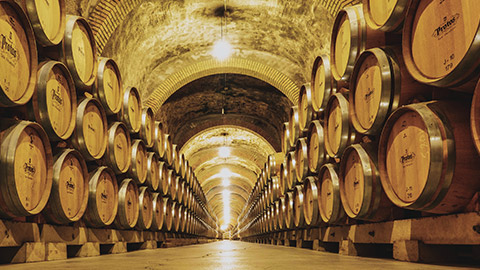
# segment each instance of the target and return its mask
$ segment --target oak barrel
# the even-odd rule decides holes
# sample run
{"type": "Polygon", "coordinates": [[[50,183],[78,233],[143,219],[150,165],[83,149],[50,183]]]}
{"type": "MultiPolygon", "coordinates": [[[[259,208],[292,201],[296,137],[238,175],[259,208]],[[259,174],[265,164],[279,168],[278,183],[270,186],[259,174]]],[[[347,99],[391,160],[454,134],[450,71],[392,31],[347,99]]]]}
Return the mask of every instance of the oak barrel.
{"type": "Polygon", "coordinates": [[[293,192],[287,192],[285,195],[285,205],[284,210],[285,208],[284,214],[285,228],[288,229],[294,229],[295,227],[294,208],[294,196],[293,192]]]}
{"type": "Polygon", "coordinates": [[[408,5],[411,0],[391,0],[387,1],[381,0],[363,0],[363,12],[368,26],[373,29],[388,32],[398,31],[402,29],[402,28],[408,5]]]}
{"type": "Polygon", "coordinates": [[[130,135],[125,125],[121,122],[113,122],[108,129],[107,134],[107,143],[106,152],[104,158],[108,166],[113,169],[116,174],[121,174],[125,173],[129,170],[131,163],[132,150],[131,147],[131,140],[130,135]]]}
{"type": "Polygon", "coordinates": [[[87,206],[89,191],[89,178],[87,168],[85,161],[79,152],[73,149],[65,149],[54,157],[52,190],[51,191],[49,200],[43,212],[44,217],[51,222],[59,224],[66,224],[70,222],[78,221],[84,214],[87,206]]]}
{"type": "Polygon", "coordinates": [[[183,214],[184,214],[182,205],[181,204],[177,202],[175,205],[175,214],[173,217],[173,230],[176,232],[180,232],[181,219],[182,219],[183,214]]]}
{"type": "Polygon", "coordinates": [[[178,176],[179,180],[177,188],[177,193],[176,197],[178,202],[183,205],[183,201],[184,195],[183,197],[184,187],[184,180],[180,177],[182,176],[178,176]]]}
{"type": "Polygon", "coordinates": [[[173,144],[172,147],[172,152],[173,156],[172,158],[173,162],[172,166],[177,174],[180,175],[181,173],[181,165],[180,160],[179,149],[177,145],[178,144],[173,144]]]}
{"type": "Polygon", "coordinates": [[[163,126],[161,122],[159,121],[155,121],[154,130],[154,142],[153,149],[158,155],[161,160],[165,160],[165,152],[164,135],[163,126]]]}
{"type": "Polygon", "coordinates": [[[174,155],[173,153],[173,149],[172,136],[171,138],[170,134],[165,134],[164,140],[165,150],[165,156],[166,156],[164,160],[168,163],[167,164],[171,169],[173,164],[173,159],[174,155]]]}
{"type": "Polygon", "coordinates": [[[369,48],[382,46],[385,42],[385,33],[380,31],[373,30],[367,27],[363,13],[363,4],[358,4],[358,5],[346,7],[338,13],[335,19],[332,32],[330,57],[332,65],[331,68],[333,77],[337,81],[343,81],[348,82],[356,59],[362,51],[369,48]]]}
{"type": "Polygon", "coordinates": [[[285,194],[288,190],[288,182],[287,162],[285,159],[280,166],[279,181],[279,187],[281,195],[285,194]]]}
{"type": "Polygon", "coordinates": [[[291,150],[290,135],[290,133],[289,122],[284,122],[282,126],[281,139],[281,140],[282,153],[285,155],[291,150]]]}
{"type": "Polygon", "coordinates": [[[306,223],[305,224],[304,205],[305,202],[304,197],[304,190],[302,185],[296,185],[294,189],[294,195],[293,193],[294,201],[293,205],[294,207],[294,211],[293,209],[294,214],[295,228],[300,228],[305,227],[306,223]]]}
{"type": "Polygon", "coordinates": [[[164,215],[164,224],[163,231],[170,231],[172,230],[174,211],[174,207],[175,202],[172,202],[168,197],[164,197],[163,199],[164,215]]]}
{"type": "Polygon", "coordinates": [[[307,141],[305,138],[301,138],[297,140],[295,151],[295,168],[296,178],[298,183],[303,183],[304,178],[307,176],[309,170],[308,169],[308,152],[307,141]]]}
{"type": "Polygon", "coordinates": [[[179,230],[184,233],[187,224],[187,220],[189,216],[189,213],[187,209],[183,206],[182,207],[182,214],[180,226],[179,230]]]}
{"type": "Polygon", "coordinates": [[[295,146],[296,140],[300,137],[301,133],[304,130],[300,130],[299,117],[298,106],[293,106],[290,108],[289,115],[289,126],[288,124],[289,132],[289,142],[291,146],[295,146]]]}
{"type": "Polygon", "coordinates": [[[90,98],[85,98],[78,104],[76,116],[76,124],[72,138],[72,144],[83,156],[85,160],[90,161],[99,159],[105,154],[107,143],[107,122],[105,113],[102,106],[96,99],[90,98]]]}
{"type": "Polygon", "coordinates": [[[169,194],[170,176],[170,171],[167,166],[165,162],[161,161],[160,163],[159,161],[159,173],[160,177],[159,192],[160,192],[162,196],[166,196],[169,194]]]}
{"type": "Polygon", "coordinates": [[[134,87],[129,87],[124,90],[121,113],[121,119],[126,125],[129,131],[134,134],[138,133],[140,131],[141,125],[142,110],[141,99],[139,91],[134,87]]]}
{"type": "Polygon", "coordinates": [[[340,93],[335,93],[330,99],[325,110],[324,121],[324,134],[325,150],[328,155],[336,158],[340,156],[348,145],[354,142],[356,135],[350,124],[349,117],[349,104],[346,98],[340,93]]]}
{"type": "Polygon", "coordinates": [[[474,94],[472,100],[472,102],[470,114],[470,125],[475,147],[476,147],[478,153],[480,154],[480,79],[476,86],[474,94]]]}
{"type": "Polygon", "coordinates": [[[311,122],[308,130],[307,141],[308,142],[307,146],[308,168],[310,172],[314,174],[318,173],[320,167],[324,164],[326,160],[324,138],[324,130],[322,124],[317,120],[311,122]]]}
{"type": "Polygon", "coordinates": [[[318,176],[318,194],[319,198],[318,200],[320,215],[322,219],[325,223],[332,224],[339,224],[343,223],[346,217],[345,211],[344,211],[340,195],[340,183],[336,168],[334,164],[328,163],[321,167],[318,176]]]}
{"type": "Polygon", "coordinates": [[[297,184],[298,180],[296,174],[296,163],[295,152],[292,151],[288,153],[286,161],[287,179],[286,178],[287,189],[289,190],[293,190],[294,186],[297,184]]]}
{"type": "Polygon", "coordinates": [[[53,166],[53,160],[51,148],[47,135],[43,129],[39,124],[27,121],[14,122],[13,120],[2,119],[0,122],[0,194],[0,216],[5,217],[27,216],[40,213],[44,208],[49,198],[52,186],[53,166]]]}
{"type": "Polygon", "coordinates": [[[147,151],[145,145],[142,140],[135,140],[132,142],[131,153],[131,163],[130,167],[128,171],[128,175],[132,177],[136,184],[141,185],[145,183],[147,176],[148,162],[147,151]]]}
{"type": "Polygon", "coordinates": [[[273,176],[278,176],[280,173],[280,166],[284,160],[285,153],[279,152],[278,153],[272,154],[269,155],[267,159],[267,167],[266,173],[268,178],[270,178],[273,176]]]}
{"type": "Polygon", "coordinates": [[[26,104],[31,98],[35,90],[37,63],[37,50],[33,31],[30,22],[20,6],[12,0],[0,0],[0,41],[1,45],[0,54],[0,107],[8,107],[26,104]]]}
{"type": "Polygon", "coordinates": [[[108,166],[101,166],[90,173],[89,182],[89,190],[87,208],[83,219],[88,226],[97,227],[101,227],[111,225],[116,217],[118,208],[118,186],[116,177],[113,171],[108,166]]]}
{"type": "Polygon", "coordinates": [[[143,140],[147,148],[151,148],[154,144],[155,132],[154,128],[155,122],[153,110],[149,107],[146,107],[142,109],[141,116],[141,125],[139,133],[139,137],[143,140]]]}
{"type": "Polygon", "coordinates": [[[313,226],[320,225],[321,221],[322,221],[319,210],[319,198],[320,198],[319,194],[318,181],[317,177],[310,176],[305,179],[303,188],[304,194],[304,198],[303,207],[305,223],[308,226],[313,226]]]}
{"type": "Polygon", "coordinates": [[[286,208],[285,201],[285,197],[280,197],[279,201],[277,202],[279,203],[278,210],[278,228],[281,230],[285,228],[285,206],[286,208]]]}
{"type": "Polygon", "coordinates": [[[153,219],[153,202],[152,195],[146,186],[141,186],[143,187],[139,187],[139,199],[138,197],[139,205],[139,211],[137,224],[134,226],[138,229],[143,230],[147,230],[151,227],[153,219]]]}
{"type": "Polygon", "coordinates": [[[402,46],[406,66],[411,75],[420,82],[442,87],[453,88],[471,93],[479,75],[480,57],[480,41],[478,37],[480,33],[480,6],[477,0],[419,0],[410,2],[404,24],[402,46]]]}
{"type": "Polygon", "coordinates": [[[480,181],[478,180],[480,159],[476,152],[469,128],[469,104],[456,101],[432,101],[404,106],[393,113],[387,121],[381,135],[379,143],[379,167],[382,184],[389,199],[398,206],[411,209],[434,213],[450,213],[462,211],[471,200],[475,193],[480,190],[480,181]]]}
{"type": "Polygon", "coordinates": [[[377,153],[372,145],[367,145],[353,144],[345,149],[341,159],[339,170],[339,180],[340,194],[343,207],[347,215],[352,218],[373,221],[379,221],[388,219],[391,215],[391,210],[393,206],[388,200],[383,192],[379,173],[377,167],[377,153]]]}
{"type": "Polygon", "coordinates": [[[96,45],[93,33],[87,20],[79,16],[67,15],[66,18],[66,25],[62,42],[58,46],[46,47],[44,49],[44,54],[49,58],[63,62],[68,68],[73,78],[77,90],[81,90],[90,91],[96,79],[97,73],[97,54],[96,45]]]}
{"type": "Polygon", "coordinates": [[[66,66],[60,62],[54,61],[47,61],[39,64],[37,74],[37,86],[31,101],[31,106],[28,113],[31,119],[36,121],[42,125],[51,140],[55,141],[66,140],[71,136],[74,131],[77,111],[77,103],[76,90],[71,76],[66,66]]]}
{"type": "Polygon", "coordinates": [[[186,178],[188,167],[188,160],[186,160],[184,153],[180,154],[180,170],[180,174],[183,179],[187,180],[186,178]]]}
{"type": "Polygon", "coordinates": [[[332,76],[330,60],[328,55],[321,55],[316,58],[313,65],[311,77],[311,90],[312,102],[313,110],[317,112],[323,112],[326,105],[331,95],[336,92],[336,83],[332,76]]]}
{"type": "Polygon", "coordinates": [[[65,0],[56,0],[52,1],[46,0],[27,0],[22,3],[23,4],[29,18],[38,43],[43,46],[51,46],[59,44],[62,41],[66,25],[66,19],[65,0]]]}
{"type": "Polygon", "coordinates": [[[159,162],[157,154],[153,152],[148,152],[147,155],[147,172],[146,183],[148,187],[151,191],[157,191],[159,187],[160,183],[160,177],[161,177],[160,173],[159,162]]]}
{"type": "Polygon", "coordinates": [[[98,63],[96,80],[94,90],[94,95],[100,102],[104,108],[107,115],[114,115],[120,112],[122,108],[122,93],[123,88],[120,71],[116,63],[113,59],[108,58],[100,57],[98,63]]]}
{"type": "Polygon", "coordinates": [[[181,179],[180,177],[175,175],[175,177],[171,178],[170,187],[170,196],[174,201],[178,201],[177,194],[178,196],[178,191],[181,179]]]}
{"type": "Polygon", "coordinates": [[[164,200],[161,195],[162,194],[156,193],[152,193],[152,198],[153,216],[152,220],[151,229],[153,231],[161,231],[164,225],[164,200]]]}
{"type": "Polygon", "coordinates": [[[394,48],[384,48],[386,49],[374,48],[365,51],[361,53],[356,62],[352,74],[349,90],[349,110],[350,116],[353,126],[358,132],[370,135],[375,135],[379,134],[389,114],[400,106],[411,103],[417,100],[426,100],[431,98],[432,87],[416,82],[407,71],[403,62],[401,51],[394,48]]]}
{"type": "Polygon", "coordinates": [[[307,84],[302,85],[300,89],[298,107],[299,128],[300,132],[309,127],[310,122],[314,119],[314,115],[315,111],[314,111],[312,103],[313,103],[313,99],[312,88],[310,83],[305,83],[307,84]]]}
{"type": "Polygon", "coordinates": [[[133,179],[127,178],[121,182],[119,187],[118,200],[118,209],[116,217],[114,221],[114,225],[119,229],[130,229],[136,226],[139,216],[139,197],[138,188],[133,179]]]}

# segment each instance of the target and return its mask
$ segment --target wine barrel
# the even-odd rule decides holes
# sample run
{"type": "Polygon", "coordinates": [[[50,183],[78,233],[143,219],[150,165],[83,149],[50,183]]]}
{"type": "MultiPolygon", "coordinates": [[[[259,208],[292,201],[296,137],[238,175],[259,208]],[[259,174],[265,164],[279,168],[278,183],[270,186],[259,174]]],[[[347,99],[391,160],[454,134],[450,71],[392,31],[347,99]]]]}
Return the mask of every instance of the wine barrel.
{"type": "Polygon", "coordinates": [[[173,158],[174,156],[173,151],[173,147],[172,138],[169,134],[165,134],[164,140],[165,150],[165,156],[166,156],[165,160],[170,168],[172,168],[173,162],[173,158]]]}
{"type": "Polygon", "coordinates": [[[66,25],[66,19],[65,2],[64,0],[48,1],[43,1],[27,0],[21,2],[30,20],[36,39],[37,43],[43,46],[52,46],[57,45],[62,41],[66,25]]]}
{"type": "Polygon", "coordinates": [[[45,47],[43,50],[46,57],[63,62],[68,68],[73,78],[77,90],[81,90],[90,91],[96,79],[97,73],[97,53],[94,36],[89,24],[84,18],[78,16],[68,15],[66,17],[66,25],[63,40],[58,46],[45,47]]]}
{"type": "Polygon", "coordinates": [[[470,114],[470,125],[475,147],[476,147],[478,153],[480,154],[480,79],[476,86],[474,94],[472,100],[472,102],[470,114]]]}
{"type": "Polygon", "coordinates": [[[271,194],[272,199],[272,203],[278,200],[281,194],[280,193],[279,177],[278,176],[274,176],[271,178],[272,188],[272,196],[271,194]]]}
{"type": "Polygon", "coordinates": [[[296,164],[295,153],[292,151],[288,153],[286,161],[287,161],[286,166],[287,173],[287,177],[286,181],[288,190],[293,190],[298,181],[296,174],[296,164]]]}
{"type": "Polygon", "coordinates": [[[285,154],[281,152],[277,152],[279,153],[271,154],[269,155],[267,159],[267,168],[266,173],[268,178],[270,178],[274,176],[278,176],[280,173],[280,166],[284,160],[285,154]]]}
{"type": "Polygon", "coordinates": [[[404,106],[393,113],[387,121],[379,141],[379,165],[382,184],[389,199],[398,206],[411,209],[434,213],[450,213],[462,211],[471,200],[475,193],[480,190],[480,181],[478,181],[480,159],[475,150],[470,132],[465,132],[469,129],[468,104],[452,101],[432,101],[404,106]]]}
{"type": "Polygon", "coordinates": [[[307,176],[308,172],[308,151],[307,142],[305,138],[301,138],[297,140],[295,151],[295,168],[296,178],[298,183],[303,183],[304,178],[307,176]]]}
{"type": "Polygon", "coordinates": [[[181,169],[180,156],[178,146],[175,144],[173,144],[172,147],[172,152],[173,156],[172,158],[173,162],[172,166],[177,174],[180,175],[181,173],[181,169]]]}
{"type": "Polygon", "coordinates": [[[285,155],[291,150],[290,135],[290,133],[289,122],[284,122],[282,126],[281,139],[281,140],[282,153],[285,155]]]}
{"type": "Polygon", "coordinates": [[[153,221],[153,203],[152,194],[148,191],[148,187],[144,186],[143,186],[139,188],[139,199],[138,197],[139,205],[139,212],[137,224],[134,227],[140,230],[146,230],[150,229],[151,226],[153,221]]]}
{"type": "Polygon", "coordinates": [[[180,203],[176,203],[175,206],[175,214],[173,218],[173,228],[175,232],[180,232],[180,228],[181,222],[182,219],[184,214],[183,207],[180,203]]]}
{"type": "Polygon", "coordinates": [[[183,202],[184,183],[185,183],[183,179],[179,176],[178,177],[179,181],[178,179],[177,193],[176,197],[178,202],[183,205],[184,201],[183,202]]]}
{"type": "Polygon", "coordinates": [[[139,132],[141,127],[141,119],[142,115],[141,110],[142,110],[141,103],[141,99],[139,91],[134,87],[130,87],[125,90],[123,96],[123,102],[121,112],[121,120],[125,123],[127,127],[130,132],[135,134],[139,132]]]}
{"type": "Polygon", "coordinates": [[[348,111],[349,104],[346,98],[341,93],[335,93],[330,99],[325,110],[324,123],[325,128],[324,131],[325,152],[331,157],[338,158],[342,154],[344,149],[350,144],[354,142],[356,135],[350,124],[349,117],[349,109],[348,111]]]}
{"type": "Polygon", "coordinates": [[[164,225],[164,200],[160,194],[158,193],[152,193],[152,198],[153,216],[152,220],[151,229],[153,231],[161,231],[164,225]]]}
{"type": "Polygon", "coordinates": [[[187,207],[185,208],[190,208],[190,200],[191,192],[187,182],[183,181],[182,183],[183,193],[183,204],[187,207]]]}
{"type": "Polygon", "coordinates": [[[181,231],[179,232],[185,233],[185,231],[189,214],[188,210],[184,207],[182,205],[182,209],[183,213],[182,216],[179,230],[181,231]]]}
{"type": "Polygon", "coordinates": [[[155,132],[154,128],[155,122],[153,110],[149,107],[146,107],[142,109],[141,118],[141,124],[139,134],[139,138],[143,140],[147,148],[149,148],[153,147],[154,143],[155,132]]]}
{"type": "Polygon", "coordinates": [[[28,111],[30,119],[39,122],[45,130],[52,141],[67,140],[72,134],[74,130],[77,110],[77,103],[76,92],[73,80],[66,66],[60,62],[54,61],[47,61],[39,64],[37,74],[37,86],[35,91],[31,100],[31,105],[28,111]]]}
{"type": "Polygon", "coordinates": [[[318,194],[319,198],[318,200],[320,215],[322,219],[325,223],[332,224],[341,224],[345,219],[346,215],[342,205],[340,194],[340,183],[338,175],[334,164],[328,163],[320,167],[318,182],[318,194]]]}
{"type": "Polygon", "coordinates": [[[171,232],[172,230],[173,225],[173,221],[175,214],[175,205],[176,203],[165,197],[164,200],[164,208],[165,214],[164,218],[165,222],[164,230],[171,232]]]}
{"type": "Polygon", "coordinates": [[[370,145],[353,144],[345,149],[341,159],[339,171],[340,179],[339,185],[342,204],[347,215],[352,218],[373,221],[380,221],[388,219],[390,217],[392,206],[391,202],[387,199],[382,189],[381,182],[377,166],[376,151],[371,149],[370,145]]]}
{"type": "Polygon", "coordinates": [[[305,225],[304,206],[305,201],[304,198],[304,190],[302,185],[297,185],[295,187],[293,195],[294,199],[293,206],[295,228],[300,228],[305,227],[306,223],[305,225]]]}
{"type": "Polygon", "coordinates": [[[90,173],[89,182],[89,190],[87,208],[83,219],[88,226],[99,227],[107,226],[112,224],[117,214],[118,206],[118,198],[119,194],[118,189],[117,180],[113,171],[108,166],[101,166],[90,173]]]}
{"type": "Polygon", "coordinates": [[[411,103],[415,100],[425,100],[431,98],[432,87],[416,82],[408,73],[404,65],[401,51],[393,48],[379,49],[381,48],[372,48],[361,53],[356,62],[352,74],[349,90],[349,112],[353,126],[358,132],[370,135],[375,135],[379,134],[389,114],[400,106],[411,103]]]}
{"type": "Polygon", "coordinates": [[[278,220],[278,226],[279,230],[283,230],[285,227],[285,197],[280,197],[279,202],[278,200],[279,205],[278,220]]]}
{"type": "Polygon", "coordinates": [[[26,104],[31,98],[34,92],[37,76],[35,71],[37,70],[37,52],[33,30],[27,17],[20,6],[12,0],[0,0],[0,25],[0,37],[2,41],[2,50],[0,50],[0,107],[8,107],[26,104]]]}
{"type": "Polygon", "coordinates": [[[279,186],[281,195],[285,194],[288,190],[288,175],[287,166],[287,162],[285,159],[280,166],[279,182],[279,186]]]}
{"type": "Polygon", "coordinates": [[[49,200],[43,212],[45,218],[50,222],[61,224],[66,224],[70,222],[78,221],[84,214],[87,206],[89,190],[89,180],[87,168],[85,161],[79,152],[73,149],[65,149],[54,157],[53,174],[53,182],[49,200]]]}
{"type": "Polygon", "coordinates": [[[319,194],[318,181],[317,177],[310,176],[305,179],[303,188],[304,192],[304,207],[303,211],[304,211],[305,224],[308,226],[316,226],[321,224],[321,218],[319,210],[319,194]]]}
{"type": "Polygon", "coordinates": [[[98,160],[104,155],[107,145],[107,122],[105,113],[101,104],[96,99],[90,98],[85,98],[78,104],[76,116],[76,124],[73,135],[71,140],[74,147],[76,149],[80,152],[87,161],[98,160]]]}
{"type": "Polygon", "coordinates": [[[336,91],[336,83],[332,76],[330,61],[328,55],[321,55],[316,58],[312,69],[311,86],[312,106],[314,111],[319,112],[323,112],[326,105],[331,95],[333,95],[336,91]]]}
{"type": "Polygon", "coordinates": [[[170,189],[170,196],[172,199],[173,200],[178,202],[178,197],[177,199],[178,191],[181,179],[179,176],[175,176],[174,178],[171,178],[170,189]]]}
{"type": "Polygon", "coordinates": [[[131,163],[130,167],[128,171],[128,175],[133,178],[137,185],[143,185],[145,182],[147,177],[148,163],[147,151],[145,145],[142,140],[135,140],[132,142],[131,153],[131,163]]]}
{"type": "Polygon", "coordinates": [[[452,0],[448,1],[434,0],[411,1],[404,23],[402,46],[406,66],[411,75],[420,82],[441,87],[454,88],[458,90],[472,92],[479,75],[480,60],[478,56],[480,52],[480,41],[478,37],[480,33],[480,6],[476,0],[452,0]]]}
{"type": "Polygon", "coordinates": [[[169,194],[170,176],[170,171],[167,166],[165,162],[161,161],[163,162],[159,162],[159,173],[160,177],[159,192],[160,192],[162,196],[166,196],[169,194]]]}
{"type": "Polygon", "coordinates": [[[308,145],[307,144],[308,169],[311,173],[315,174],[319,172],[320,167],[324,164],[326,159],[324,141],[324,131],[323,127],[319,121],[315,120],[309,126],[307,139],[308,145]]]}
{"type": "Polygon", "coordinates": [[[159,162],[157,154],[153,152],[149,152],[147,155],[147,170],[146,183],[148,187],[151,191],[157,191],[159,187],[160,183],[160,173],[159,162]]]}
{"type": "Polygon", "coordinates": [[[275,201],[272,207],[273,207],[273,230],[276,231],[280,230],[279,219],[279,213],[280,209],[279,205],[279,201],[275,201]]]}
{"type": "Polygon", "coordinates": [[[297,140],[300,136],[303,130],[300,130],[298,111],[298,106],[293,106],[290,108],[289,115],[289,126],[288,124],[289,130],[289,139],[290,145],[295,146],[295,144],[297,140]]]}
{"type": "Polygon", "coordinates": [[[116,63],[113,59],[101,57],[98,62],[97,73],[97,79],[95,83],[94,92],[94,97],[98,99],[104,108],[107,115],[114,115],[120,112],[122,108],[122,89],[123,89],[120,71],[116,63]]]}
{"type": "Polygon", "coordinates": [[[400,31],[402,28],[408,5],[411,0],[395,0],[391,1],[367,0],[363,0],[363,11],[367,24],[371,29],[384,31],[385,32],[391,32],[400,31]]]}
{"type": "Polygon", "coordinates": [[[37,214],[44,208],[49,198],[52,186],[53,164],[53,159],[49,141],[45,132],[41,126],[35,123],[26,121],[15,122],[12,120],[3,119],[0,122],[0,143],[1,147],[0,158],[0,216],[5,217],[27,216],[37,214]]]}
{"type": "Polygon", "coordinates": [[[118,195],[118,209],[116,217],[114,221],[115,227],[119,229],[129,229],[134,228],[138,220],[139,216],[139,197],[138,188],[133,179],[127,178],[121,182],[118,195]]]}
{"type": "Polygon", "coordinates": [[[194,176],[192,167],[190,166],[188,160],[187,163],[187,167],[185,179],[187,182],[189,187],[191,188],[191,185],[193,181],[193,178],[194,176]]]}
{"type": "Polygon", "coordinates": [[[129,170],[131,163],[131,142],[130,135],[125,125],[121,122],[114,122],[109,126],[107,133],[107,144],[106,153],[104,157],[107,165],[117,174],[121,174],[125,173],[129,170]]]}
{"type": "Polygon", "coordinates": [[[293,192],[287,192],[285,195],[285,205],[284,210],[285,208],[284,214],[285,228],[288,229],[294,229],[295,227],[294,208],[294,196],[293,192]]]}
{"type": "Polygon", "coordinates": [[[180,174],[182,178],[186,181],[187,181],[186,177],[189,164],[188,165],[188,160],[186,160],[184,153],[180,154],[180,174]]]}
{"type": "Polygon", "coordinates": [[[313,100],[311,84],[310,83],[306,83],[300,88],[298,108],[299,128],[300,131],[302,131],[308,127],[311,121],[315,118],[314,115],[315,111],[313,109],[312,104],[313,100]]]}
{"type": "Polygon", "coordinates": [[[161,160],[165,160],[164,136],[163,127],[162,123],[159,121],[155,121],[154,130],[154,142],[153,149],[158,155],[158,156],[161,160]]]}

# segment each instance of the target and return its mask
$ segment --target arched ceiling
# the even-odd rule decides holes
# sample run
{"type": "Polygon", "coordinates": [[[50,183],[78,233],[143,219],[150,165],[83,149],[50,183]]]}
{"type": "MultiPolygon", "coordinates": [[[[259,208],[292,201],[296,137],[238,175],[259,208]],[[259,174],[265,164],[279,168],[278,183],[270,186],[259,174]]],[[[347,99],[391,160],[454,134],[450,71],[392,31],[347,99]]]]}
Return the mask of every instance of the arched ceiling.
{"type": "Polygon", "coordinates": [[[99,51],[102,56],[113,58],[119,66],[125,86],[135,86],[140,90],[143,103],[154,108],[158,120],[162,120],[193,166],[215,216],[222,220],[223,203],[221,199],[224,189],[230,190],[231,212],[233,226],[268,154],[279,150],[280,141],[279,132],[280,124],[285,121],[288,108],[297,98],[300,85],[310,80],[311,68],[316,55],[328,53],[333,15],[344,6],[360,2],[357,0],[227,0],[227,16],[226,38],[233,46],[232,58],[223,62],[216,61],[211,55],[212,46],[221,36],[220,25],[224,11],[223,0],[76,0],[67,2],[67,13],[86,17],[92,26],[99,51]],[[225,167],[230,168],[232,185],[226,188],[219,186],[221,179],[218,175],[225,167]],[[225,145],[231,148],[230,157],[218,158],[218,149],[225,145]],[[227,90],[222,89],[222,76],[227,72],[227,90]],[[227,114],[220,114],[222,106],[227,114]]]}

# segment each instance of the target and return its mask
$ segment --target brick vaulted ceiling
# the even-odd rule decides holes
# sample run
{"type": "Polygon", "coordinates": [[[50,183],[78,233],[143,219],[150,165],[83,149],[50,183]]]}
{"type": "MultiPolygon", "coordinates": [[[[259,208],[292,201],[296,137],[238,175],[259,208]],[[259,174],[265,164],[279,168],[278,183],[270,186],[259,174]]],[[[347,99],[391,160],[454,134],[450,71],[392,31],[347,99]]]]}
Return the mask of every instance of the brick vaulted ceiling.
{"type": "Polygon", "coordinates": [[[336,12],[344,6],[354,4],[360,0],[227,0],[227,9],[225,13],[223,0],[66,0],[67,13],[83,16],[91,23],[100,55],[112,58],[118,63],[125,86],[135,86],[140,90],[143,104],[153,108],[157,118],[162,121],[192,165],[208,200],[210,208],[221,224],[230,222],[223,219],[223,203],[221,196],[225,190],[230,190],[231,225],[235,227],[236,219],[243,209],[245,202],[268,155],[280,150],[280,124],[287,120],[288,107],[297,102],[299,87],[310,79],[311,67],[316,56],[329,52],[331,26],[336,12]],[[214,59],[210,53],[214,43],[221,38],[221,17],[227,16],[226,38],[232,45],[234,51],[230,59],[221,62],[214,59]],[[218,149],[225,146],[230,147],[230,155],[225,158],[218,157],[218,149]],[[221,184],[226,168],[229,172],[230,186],[224,188],[221,184]],[[226,114],[220,114],[223,107],[226,114]]]}

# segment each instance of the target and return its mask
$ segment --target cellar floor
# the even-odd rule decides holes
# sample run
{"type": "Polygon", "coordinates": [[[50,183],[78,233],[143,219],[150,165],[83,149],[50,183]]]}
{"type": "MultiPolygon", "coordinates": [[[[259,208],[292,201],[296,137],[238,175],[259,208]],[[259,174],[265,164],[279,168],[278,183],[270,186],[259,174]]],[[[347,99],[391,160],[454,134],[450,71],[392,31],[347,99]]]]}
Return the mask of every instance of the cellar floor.
{"type": "MultiPolygon", "coordinates": [[[[0,266],[0,268],[17,269],[128,269],[262,269],[363,269],[372,270],[376,269],[389,270],[402,269],[400,270],[419,269],[425,270],[432,269],[459,269],[454,267],[413,263],[402,262],[391,259],[383,259],[347,256],[330,253],[290,247],[248,243],[236,241],[221,241],[206,244],[160,249],[145,250],[113,255],[104,255],[86,258],[76,258],[60,261],[32,263],[0,266]]],[[[463,267],[460,269],[479,269],[463,267]]]]}

